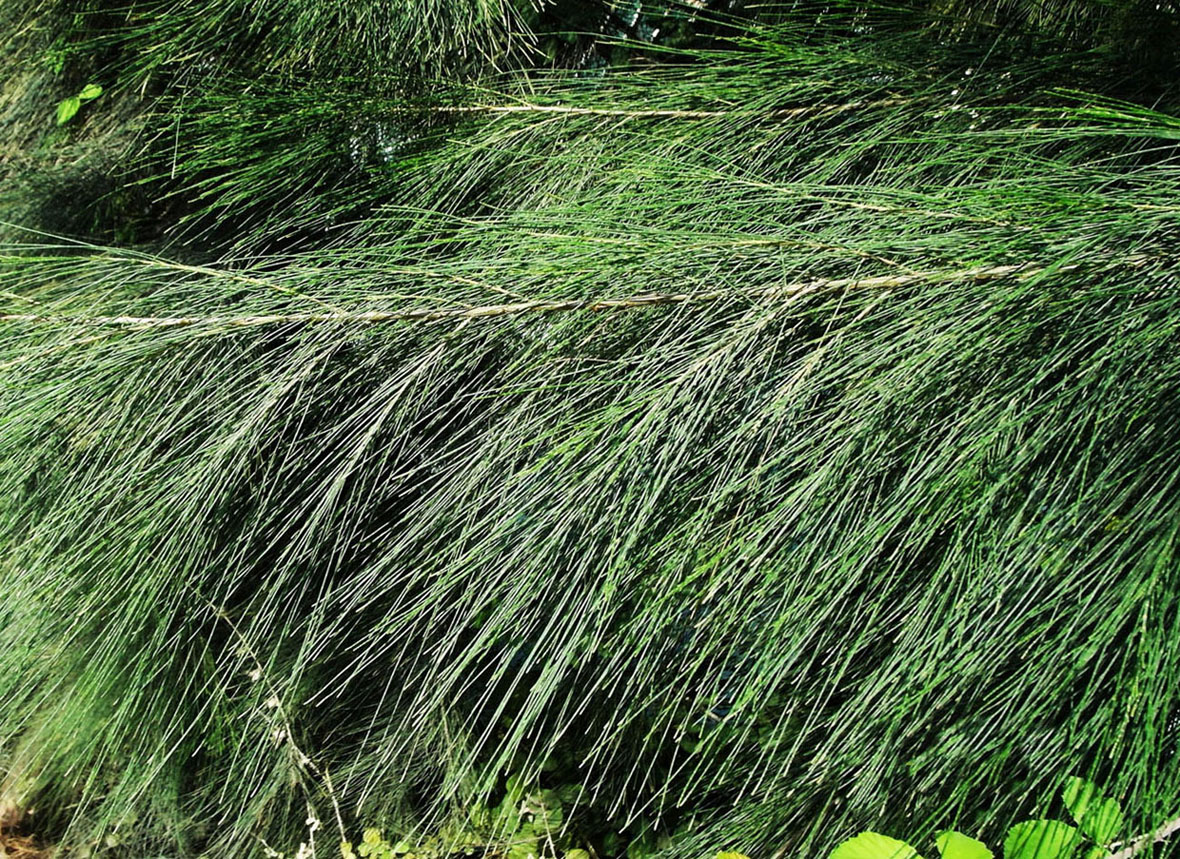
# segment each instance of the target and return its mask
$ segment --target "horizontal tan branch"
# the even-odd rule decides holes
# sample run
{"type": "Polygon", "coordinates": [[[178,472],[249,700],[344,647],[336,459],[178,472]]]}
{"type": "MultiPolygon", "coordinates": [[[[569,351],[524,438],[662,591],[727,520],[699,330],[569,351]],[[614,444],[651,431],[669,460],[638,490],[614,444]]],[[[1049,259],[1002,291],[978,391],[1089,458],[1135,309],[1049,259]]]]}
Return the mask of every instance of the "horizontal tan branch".
{"type": "MultiPolygon", "coordinates": [[[[1027,277],[1042,272],[1043,268],[1016,264],[951,270],[938,270],[862,278],[819,279],[738,290],[719,290],[677,293],[660,293],[605,299],[540,300],[456,308],[421,308],[404,310],[225,316],[215,315],[176,316],[79,316],[32,314],[13,314],[0,316],[0,323],[50,323],[136,329],[151,329],[196,326],[230,328],[321,323],[347,324],[416,321],[471,320],[536,313],[540,314],[571,311],[604,312],[735,299],[762,300],[790,297],[813,292],[860,289],[871,290],[903,287],[917,284],[964,281],[987,281],[1016,276],[1027,277]]],[[[1066,266],[1058,270],[1072,270],[1078,266],[1066,266]]]]}
{"type": "Polygon", "coordinates": [[[475,114],[548,114],[626,118],[675,119],[700,119],[744,116],[772,119],[779,119],[818,114],[849,112],[858,110],[893,107],[914,102],[919,99],[888,98],[877,100],[866,100],[844,103],[803,106],[762,111],[751,111],[736,109],[706,110],[678,109],[631,109],[584,107],[564,105],[546,105],[529,103],[443,106],[423,108],[405,107],[396,109],[396,113],[475,114]]]}

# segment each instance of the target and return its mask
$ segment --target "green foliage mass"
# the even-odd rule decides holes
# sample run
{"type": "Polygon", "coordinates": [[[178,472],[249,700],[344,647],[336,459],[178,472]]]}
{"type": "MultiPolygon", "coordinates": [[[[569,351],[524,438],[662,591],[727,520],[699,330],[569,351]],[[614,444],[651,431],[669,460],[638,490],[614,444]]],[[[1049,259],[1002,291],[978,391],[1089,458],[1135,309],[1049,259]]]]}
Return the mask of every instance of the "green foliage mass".
{"type": "MultiPolygon", "coordinates": [[[[1120,831],[1123,820],[1120,804],[1115,800],[1104,796],[1092,782],[1078,777],[1070,777],[1062,791],[1062,799],[1077,826],[1053,819],[1030,820],[1014,825],[1004,839],[1003,859],[1102,859],[1113,855],[1108,848],[1120,831]]],[[[864,832],[837,846],[828,859],[921,859],[916,850],[905,842],[873,832],[864,832]]],[[[982,842],[956,831],[944,831],[935,840],[942,859],[994,859],[994,855],[982,842]]],[[[1144,844],[1142,837],[1120,852],[1122,856],[1134,855],[1149,847],[1153,835],[1149,833],[1144,844]]]]}
{"type": "Polygon", "coordinates": [[[1089,840],[1136,834],[1176,815],[1180,785],[1180,385],[1180,100],[1171,79],[1132,69],[1114,30],[1076,40],[1036,15],[970,16],[930,4],[614,5],[601,14],[472,2],[37,4],[2,3],[23,66],[4,92],[0,267],[0,813],[23,808],[64,845],[116,856],[330,855],[369,827],[368,853],[430,857],[489,847],[508,854],[710,857],[733,846],[754,857],[822,856],[865,827],[933,839],[950,826],[996,844],[1075,771],[1103,783],[1121,807],[1072,782],[1064,801],[1089,840]],[[54,107],[93,82],[103,95],[58,127],[54,107]]]}

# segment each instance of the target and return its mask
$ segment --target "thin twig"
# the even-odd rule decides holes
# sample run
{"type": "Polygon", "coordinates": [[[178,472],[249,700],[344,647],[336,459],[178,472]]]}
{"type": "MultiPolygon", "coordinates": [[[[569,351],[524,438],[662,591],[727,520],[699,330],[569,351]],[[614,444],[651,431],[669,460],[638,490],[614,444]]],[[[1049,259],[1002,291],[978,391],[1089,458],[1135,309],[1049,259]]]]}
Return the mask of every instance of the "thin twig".
{"type": "Polygon", "coordinates": [[[1164,824],[1153,831],[1137,837],[1127,842],[1117,842],[1109,845],[1107,849],[1113,852],[1106,859],[1130,859],[1155,843],[1161,843],[1180,830],[1180,817],[1164,824]]]}
{"type": "MultiPolygon", "coordinates": [[[[276,710],[282,723],[275,739],[286,744],[292,753],[297,767],[302,773],[310,773],[321,781],[331,804],[342,841],[347,839],[341,808],[326,770],[321,769],[300,747],[295,741],[293,723],[283,703],[280,692],[268,675],[259,656],[224,608],[204,599],[207,606],[219,620],[225,623],[237,641],[238,645],[254,664],[253,678],[264,683],[270,695],[267,704],[276,710]]],[[[314,854],[314,833],[320,824],[311,793],[301,778],[298,783],[303,790],[309,813],[308,821],[314,854]]]]}
{"type": "Polygon", "coordinates": [[[317,298],[300,293],[290,288],[266,279],[249,276],[239,272],[196,265],[191,265],[154,257],[142,257],[133,255],[126,258],[145,266],[160,268],[201,275],[216,278],[222,278],[242,284],[270,289],[299,298],[309,300],[333,310],[339,310],[332,305],[317,298]]]}
{"type": "Polygon", "coordinates": [[[395,113],[475,114],[556,114],[578,116],[597,116],[623,118],[679,119],[698,119],[728,117],[752,117],[778,119],[814,114],[847,112],[862,109],[892,107],[912,103],[921,99],[890,98],[870,101],[859,101],[837,104],[826,104],[760,111],[669,109],[632,109],[583,107],[564,105],[542,105],[534,103],[439,106],[423,108],[408,107],[394,108],[395,113]]]}

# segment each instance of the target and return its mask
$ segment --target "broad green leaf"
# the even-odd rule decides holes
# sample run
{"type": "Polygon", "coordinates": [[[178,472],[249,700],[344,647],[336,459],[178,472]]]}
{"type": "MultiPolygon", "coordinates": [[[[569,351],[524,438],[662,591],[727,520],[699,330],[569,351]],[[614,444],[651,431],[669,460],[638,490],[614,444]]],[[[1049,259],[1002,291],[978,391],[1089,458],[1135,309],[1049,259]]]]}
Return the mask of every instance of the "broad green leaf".
{"type": "Polygon", "coordinates": [[[1091,846],[1083,855],[1082,859],[1102,859],[1111,856],[1110,852],[1103,846],[1091,846]]]}
{"type": "Polygon", "coordinates": [[[724,851],[716,854],[715,859],[749,859],[746,855],[735,851],[724,851]]]}
{"type": "Polygon", "coordinates": [[[506,799],[518,804],[525,794],[525,787],[519,775],[512,775],[507,778],[505,786],[506,799]]]}
{"type": "Polygon", "coordinates": [[[554,792],[561,801],[566,804],[572,805],[580,801],[586,789],[580,784],[565,784],[556,788],[554,792]]]}
{"type": "Polygon", "coordinates": [[[574,849],[567,851],[564,855],[564,859],[591,859],[590,854],[585,849],[574,849]]]}
{"type": "Polygon", "coordinates": [[[479,829],[485,829],[491,826],[492,822],[492,811],[480,802],[472,802],[468,811],[468,818],[472,826],[479,829]]]}
{"type": "Polygon", "coordinates": [[[541,806],[533,811],[533,818],[536,825],[546,832],[560,829],[564,816],[561,806],[559,804],[554,806],[541,806]]]}
{"type": "Polygon", "coordinates": [[[1004,859],[1069,859],[1082,840],[1076,828],[1059,820],[1034,820],[1015,825],[1009,830],[1004,843],[1004,859]]]}
{"type": "Polygon", "coordinates": [[[1090,838],[1099,844],[1104,845],[1115,839],[1121,829],[1123,821],[1123,815],[1120,804],[1114,799],[1102,797],[1100,801],[1094,802],[1079,822],[1079,827],[1090,838]]]}
{"type": "Polygon", "coordinates": [[[944,831],[936,837],[936,843],[943,859],[994,859],[994,853],[981,842],[962,833],[955,831],[944,831]]]}
{"type": "Polygon", "coordinates": [[[1077,777],[1070,777],[1062,791],[1062,799],[1081,830],[1090,838],[1102,846],[1115,838],[1122,824],[1123,816],[1120,804],[1115,800],[1104,796],[1098,787],[1093,782],[1077,777]]]}
{"type": "Polygon", "coordinates": [[[531,824],[523,824],[512,837],[507,854],[507,859],[526,859],[540,857],[537,834],[531,824]]]}
{"type": "Polygon", "coordinates": [[[902,841],[874,832],[864,832],[838,845],[829,856],[829,859],[922,859],[914,848],[902,841]]]}
{"type": "Polygon", "coordinates": [[[493,827],[498,830],[512,832],[518,829],[520,822],[519,812],[516,806],[504,803],[497,808],[497,812],[494,819],[493,827]]]}
{"type": "Polygon", "coordinates": [[[1082,778],[1074,776],[1067,779],[1062,790],[1062,798],[1064,803],[1076,822],[1080,822],[1081,818],[1085,815],[1093,798],[1099,795],[1099,790],[1094,783],[1082,778]]]}
{"type": "Polygon", "coordinates": [[[61,125],[69,121],[78,111],[81,105],[80,99],[76,96],[72,96],[61,101],[57,107],[56,114],[57,125],[61,125]]]}
{"type": "Polygon", "coordinates": [[[631,841],[628,845],[625,852],[626,859],[644,859],[654,853],[652,846],[645,837],[631,841]]]}
{"type": "Polygon", "coordinates": [[[98,97],[102,94],[103,88],[99,85],[92,83],[85,86],[78,94],[77,98],[81,101],[88,101],[98,97]]]}

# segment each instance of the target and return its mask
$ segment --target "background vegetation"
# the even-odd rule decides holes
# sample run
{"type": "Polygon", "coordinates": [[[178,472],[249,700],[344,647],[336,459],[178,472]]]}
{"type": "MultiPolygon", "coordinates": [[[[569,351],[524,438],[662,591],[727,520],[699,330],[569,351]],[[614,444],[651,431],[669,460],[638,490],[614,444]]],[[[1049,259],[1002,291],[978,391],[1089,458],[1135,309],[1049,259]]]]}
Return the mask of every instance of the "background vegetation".
{"type": "Polygon", "coordinates": [[[522,859],[531,854],[817,856],[867,826],[922,844],[948,825],[992,843],[1031,812],[1052,812],[1064,776],[1088,776],[1122,802],[1121,841],[1176,816],[1180,786],[1180,348],[1180,119],[1175,82],[1180,14],[1174,2],[723,4],[414,2],[4,0],[0,300],[0,818],[18,816],[78,853],[130,856],[338,855],[341,840],[367,852],[430,857],[489,848],[522,859]]]}

